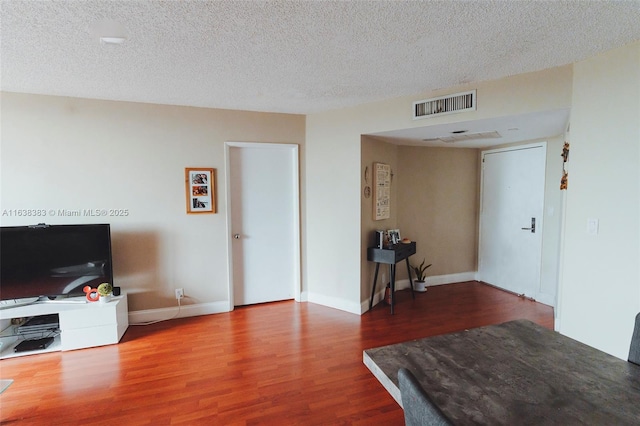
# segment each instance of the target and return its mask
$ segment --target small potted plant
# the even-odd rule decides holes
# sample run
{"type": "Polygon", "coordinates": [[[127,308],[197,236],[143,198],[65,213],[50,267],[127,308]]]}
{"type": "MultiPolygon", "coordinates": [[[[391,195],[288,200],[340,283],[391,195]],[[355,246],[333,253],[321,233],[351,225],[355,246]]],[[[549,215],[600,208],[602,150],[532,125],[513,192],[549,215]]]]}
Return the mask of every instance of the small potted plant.
{"type": "Polygon", "coordinates": [[[425,265],[427,259],[423,259],[422,263],[418,266],[411,265],[416,275],[416,279],[414,281],[415,286],[414,287],[414,291],[425,292],[426,290],[426,285],[425,281],[426,277],[426,271],[432,264],[425,265]]]}
{"type": "Polygon", "coordinates": [[[97,288],[97,289],[99,296],[99,301],[102,303],[106,303],[110,301],[112,296],[113,286],[109,283],[101,283],[97,288]]]}

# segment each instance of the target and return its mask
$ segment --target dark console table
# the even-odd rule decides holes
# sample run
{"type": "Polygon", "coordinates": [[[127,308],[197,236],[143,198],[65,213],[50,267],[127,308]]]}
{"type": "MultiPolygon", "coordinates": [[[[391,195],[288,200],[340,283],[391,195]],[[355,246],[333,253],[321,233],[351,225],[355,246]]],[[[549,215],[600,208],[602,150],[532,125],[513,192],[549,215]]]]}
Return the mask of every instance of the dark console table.
{"type": "Polygon", "coordinates": [[[416,242],[409,243],[400,243],[390,247],[381,249],[376,247],[368,248],[367,255],[368,261],[376,262],[375,272],[374,276],[370,302],[368,310],[372,310],[373,301],[380,264],[390,264],[390,284],[391,314],[394,314],[394,302],[396,263],[405,259],[413,298],[415,299],[415,295],[413,291],[413,284],[411,276],[411,271],[409,261],[409,257],[416,253],[416,242]]]}

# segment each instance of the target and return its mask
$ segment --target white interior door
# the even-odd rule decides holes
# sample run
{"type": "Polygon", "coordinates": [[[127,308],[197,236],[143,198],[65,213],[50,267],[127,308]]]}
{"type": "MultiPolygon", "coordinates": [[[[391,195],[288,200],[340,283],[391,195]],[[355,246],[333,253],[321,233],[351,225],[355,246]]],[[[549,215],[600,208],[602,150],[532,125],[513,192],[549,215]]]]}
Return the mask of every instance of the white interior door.
{"type": "Polygon", "coordinates": [[[546,144],[535,144],[504,150],[490,150],[482,153],[482,191],[480,221],[480,240],[478,274],[481,281],[524,295],[535,298],[540,286],[545,171],[546,153],[546,144]]]}
{"type": "Polygon", "coordinates": [[[231,258],[231,273],[230,299],[235,306],[299,298],[300,269],[298,171],[298,151],[296,145],[272,144],[227,143],[227,152],[229,177],[228,181],[231,258]]]}

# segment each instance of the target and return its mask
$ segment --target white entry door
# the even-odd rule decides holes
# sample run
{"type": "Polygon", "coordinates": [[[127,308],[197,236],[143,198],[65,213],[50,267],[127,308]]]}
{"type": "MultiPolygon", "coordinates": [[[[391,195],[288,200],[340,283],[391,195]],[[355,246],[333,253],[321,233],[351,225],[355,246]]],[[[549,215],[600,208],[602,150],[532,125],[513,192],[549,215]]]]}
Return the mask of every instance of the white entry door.
{"type": "Polygon", "coordinates": [[[482,153],[482,174],[479,258],[478,272],[480,280],[516,293],[535,298],[540,288],[544,193],[546,153],[546,143],[522,146],[504,150],[491,150],[482,153]]]}
{"type": "Polygon", "coordinates": [[[231,256],[231,274],[230,293],[231,307],[243,305],[299,298],[300,278],[299,211],[298,182],[298,145],[243,143],[227,143],[228,178],[229,221],[231,256]]]}

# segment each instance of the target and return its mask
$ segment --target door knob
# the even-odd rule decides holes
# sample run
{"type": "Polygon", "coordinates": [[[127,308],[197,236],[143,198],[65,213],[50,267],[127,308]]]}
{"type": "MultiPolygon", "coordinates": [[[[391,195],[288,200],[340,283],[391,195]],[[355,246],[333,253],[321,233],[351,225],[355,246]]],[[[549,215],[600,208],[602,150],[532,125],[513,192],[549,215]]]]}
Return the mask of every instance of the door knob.
{"type": "Polygon", "coordinates": [[[527,228],[520,228],[523,230],[529,230],[532,232],[530,233],[535,233],[536,226],[535,223],[535,217],[532,217],[531,220],[531,227],[527,228]]]}
{"type": "Polygon", "coordinates": [[[238,234],[234,234],[233,237],[235,239],[239,239],[240,237],[240,235],[238,234]]]}

